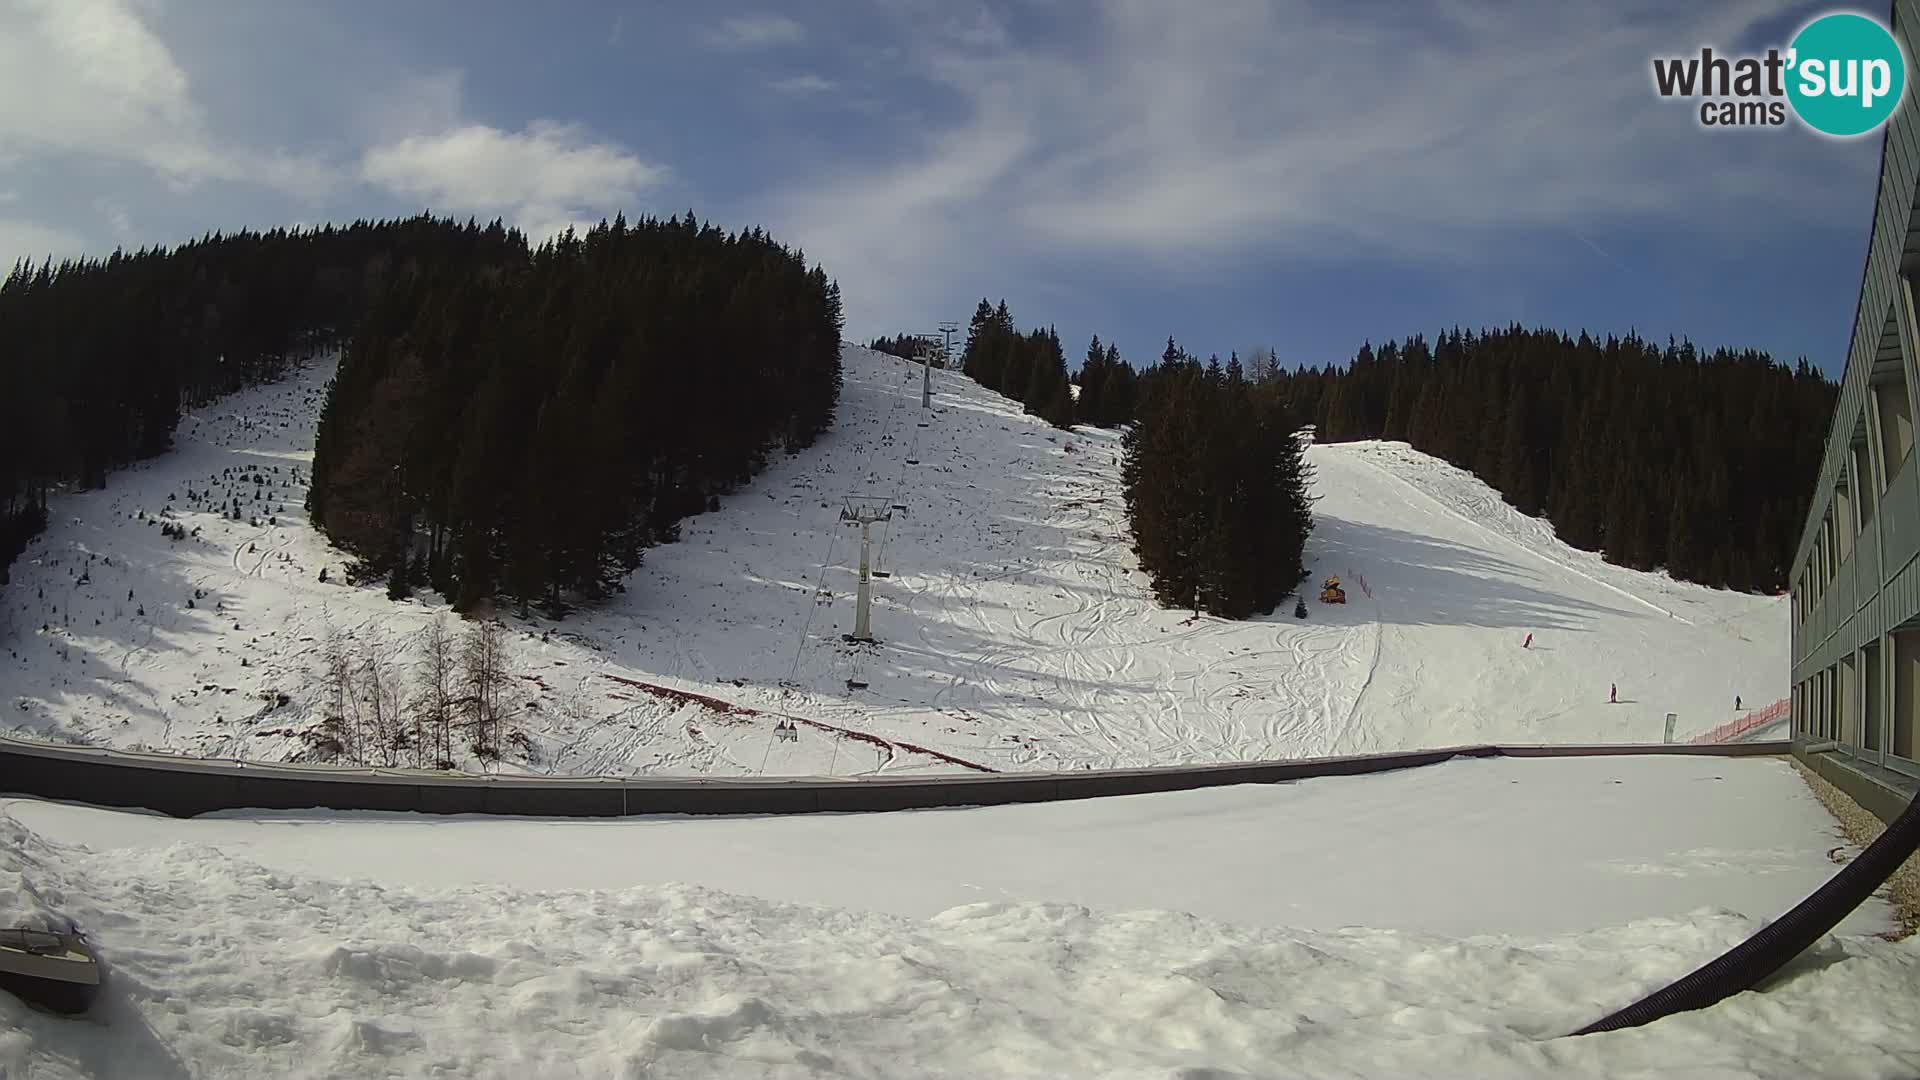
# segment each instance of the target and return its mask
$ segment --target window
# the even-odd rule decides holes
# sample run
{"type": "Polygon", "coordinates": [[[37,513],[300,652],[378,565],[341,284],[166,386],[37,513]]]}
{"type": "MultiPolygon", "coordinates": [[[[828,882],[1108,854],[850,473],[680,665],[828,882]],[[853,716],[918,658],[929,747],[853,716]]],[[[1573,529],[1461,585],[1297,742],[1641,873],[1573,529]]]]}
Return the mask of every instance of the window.
{"type": "Polygon", "coordinates": [[[1836,562],[1842,566],[1852,556],[1854,539],[1857,532],[1857,523],[1853,510],[1853,502],[1847,487],[1842,486],[1835,491],[1833,501],[1834,520],[1836,524],[1835,537],[1836,562]]]}
{"type": "Polygon", "coordinates": [[[1871,457],[1867,443],[1863,439],[1852,444],[1851,454],[1853,465],[1853,481],[1851,488],[1857,495],[1860,526],[1863,531],[1872,524],[1877,510],[1877,493],[1882,489],[1874,476],[1871,457]]]}
{"type": "Polygon", "coordinates": [[[1896,631],[1891,638],[1891,655],[1889,661],[1894,668],[1892,709],[1890,719],[1889,751],[1896,756],[1912,760],[1915,756],[1916,732],[1920,727],[1920,627],[1896,631]]]}
{"type": "Polygon", "coordinates": [[[1835,668],[1836,698],[1834,738],[1848,745],[1860,746],[1860,710],[1858,668],[1854,656],[1848,655],[1835,668]]]}
{"type": "Polygon", "coordinates": [[[1882,701],[1884,694],[1881,676],[1881,660],[1879,644],[1875,641],[1862,648],[1862,667],[1863,683],[1861,696],[1862,704],[1859,720],[1859,746],[1870,751],[1876,751],[1882,748],[1881,730],[1883,719],[1882,701]]]}
{"type": "Polygon", "coordinates": [[[1914,441],[1912,410],[1904,376],[1897,376],[1876,382],[1872,388],[1879,416],[1884,457],[1882,477],[1883,485],[1899,472],[1901,466],[1910,454],[1914,441]]]}

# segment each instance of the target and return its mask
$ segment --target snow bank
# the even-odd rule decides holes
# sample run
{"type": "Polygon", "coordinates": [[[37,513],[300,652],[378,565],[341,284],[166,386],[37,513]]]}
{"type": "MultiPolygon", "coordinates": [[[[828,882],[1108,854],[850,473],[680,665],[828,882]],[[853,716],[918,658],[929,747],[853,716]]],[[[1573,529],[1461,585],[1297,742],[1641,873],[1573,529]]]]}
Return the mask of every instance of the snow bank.
{"type": "Polygon", "coordinates": [[[1753,919],[1712,911],[1548,939],[1456,938],[1366,929],[1318,932],[1241,927],[1163,911],[1100,915],[1080,906],[1032,902],[965,904],[924,920],[775,903],[682,884],[608,891],[417,890],[285,873],[194,843],[108,853],[46,846],[13,821],[0,831],[0,855],[24,867],[23,848],[57,851],[57,865],[36,863],[29,882],[88,924],[112,970],[96,1022],[53,1019],[0,996],[0,1073],[42,1078],[125,1076],[820,1077],[1224,1077],[1644,1075],[1771,1076],[1910,1074],[1920,1046],[1909,1012],[1920,991],[1920,952],[1872,939],[1829,939],[1774,988],[1642,1030],[1572,1040],[1554,1038],[1704,961],[1753,931],[1753,919]]]}
{"type": "Polygon", "coordinates": [[[41,883],[48,880],[49,847],[37,835],[10,816],[0,815],[0,927],[22,927],[45,930],[66,930],[69,926],[54,910],[65,898],[57,891],[51,896],[41,893],[41,883]]]}

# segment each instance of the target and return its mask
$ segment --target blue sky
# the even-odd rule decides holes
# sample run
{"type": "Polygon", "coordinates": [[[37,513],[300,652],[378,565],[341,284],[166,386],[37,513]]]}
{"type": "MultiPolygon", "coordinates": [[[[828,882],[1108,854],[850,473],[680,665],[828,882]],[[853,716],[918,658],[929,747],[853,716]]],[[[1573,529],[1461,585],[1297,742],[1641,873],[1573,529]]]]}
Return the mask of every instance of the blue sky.
{"type": "Polygon", "coordinates": [[[1076,354],[1092,331],[1151,361],[1169,333],[1200,353],[1273,345],[1286,363],[1339,361],[1363,340],[1510,322],[1758,347],[1837,371],[1844,358],[1870,220],[1880,139],[1828,140],[1801,128],[1704,132],[1689,105],[1654,97],[1650,57],[1782,45],[1822,4],[1442,0],[1429,5],[1247,0],[819,0],[809,4],[404,2],[0,0],[0,260],[177,241],[209,230],[433,211],[507,220],[538,234],[608,215],[696,211],[729,227],[759,222],[825,265],[846,292],[849,337],[932,329],[940,319],[966,320],[981,295],[1007,299],[1020,323],[1052,322],[1076,354]]]}

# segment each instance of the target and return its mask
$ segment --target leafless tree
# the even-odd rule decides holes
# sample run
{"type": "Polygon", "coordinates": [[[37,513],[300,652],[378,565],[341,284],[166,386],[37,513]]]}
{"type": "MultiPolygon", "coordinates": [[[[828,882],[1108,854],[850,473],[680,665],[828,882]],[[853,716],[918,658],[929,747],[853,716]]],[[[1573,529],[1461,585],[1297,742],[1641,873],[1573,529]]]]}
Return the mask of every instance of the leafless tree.
{"type": "Polygon", "coordinates": [[[324,687],[326,708],[323,724],[339,742],[341,755],[359,762],[358,732],[349,709],[353,709],[353,657],[349,641],[338,628],[329,627],[324,649],[326,668],[324,687]]]}
{"type": "Polygon", "coordinates": [[[361,647],[355,664],[359,677],[353,696],[359,700],[358,714],[365,721],[361,734],[361,763],[391,767],[397,764],[396,750],[405,741],[399,706],[398,683],[390,671],[388,662],[382,651],[370,644],[361,647]]]}
{"type": "Polygon", "coordinates": [[[455,705],[456,656],[454,640],[448,629],[445,615],[433,619],[422,633],[422,645],[413,713],[415,734],[415,765],[422,766],[430,763],[440,768],[452,768],[452,715],[455,705]]]}
{"type": "Polygon", "coordinates": [[[500,625],[492,619],[475,620],[469,627],[461,647],[461,672],[465,702],[476,754],[484,758],[497,758],[500,752],[504,714],[502,698],[508,679],[505,669],[504,640],[500,625]]]}
{"type": "Polygon", "coordinates": [[[1251,381],[1258,383],[1264,383],[1279,377],[1280,373],[1275,350],[1267,346],[1258,346],[1248,352],[1245,364],[1246,377],[1251,381]]]}

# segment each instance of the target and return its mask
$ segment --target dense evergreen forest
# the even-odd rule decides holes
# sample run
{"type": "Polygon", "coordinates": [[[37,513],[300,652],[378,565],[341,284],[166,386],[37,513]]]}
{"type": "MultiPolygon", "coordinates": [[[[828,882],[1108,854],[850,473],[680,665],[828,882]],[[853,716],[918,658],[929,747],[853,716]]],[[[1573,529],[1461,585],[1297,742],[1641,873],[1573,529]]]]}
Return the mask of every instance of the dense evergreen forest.
{"type": "Polygon", "coordinates": [[[1116,427],[1133,420],[1139,388],[1138,374],[1133,367],[1123,360],[1117,346],[1112,344],[1103,345],[1096,333],[1091,339],[1080,368],[1072,376],[1073,382],[1080,390],[1073,406],[1077,422],[1103,427],[1116,427]]]}
{"type": "Polygon", "coordinates": [[[212,234],[187,244],[53,264],[18,263],[0,286],[0,585],[7,580],[6,566],[44,526],[48,492],[64,484],[96,489],[107,484],[110,470],[168,449],[181,412],[248,385],[278,377],[288,360],[329,344],[354,325],[388,283],[434,261],[491,262],[526,242],[497,222],[485,228],[424,217],[335,227],[212,234]]]}
{"type": "Polygon", "coordinates": [[[612,223],[501,259],[431,267],[388,290],[349,342],[321,419],[308,509],[315,524],[359,559],[358,575],[385,577],[394,597],[427,583],[464,609],[495,596],[540,605],[557,615],[573,602],[601,597],[638,563],[645,548],[677,534],[676,522],[748,480],[773,451],[797,452],[830,425],[840,386],[841,301],[836,283],[757,229],[731,234],[687,217],[612,223]]]}
{"type": "Polygon", "coordinates": [[[1018,332],[1004,299],[996,309],[983,297],[971,321],[962,356],[962,371],[976,382],[1022,404],[1026,413],[1037,416],[1058,427],[1069,428],[1075,422],[1109,426],[1122,422],[1130,412],[1134,372],[1120,357],[1117,348],[1102,348],[1095,336],[1080,378],[1081,398],[1087,405],[1077,407],[1060,340],[1055,330],[1036,328],[1024,334],[1018,332]]]}
{"type": "MultiPolygon", "coordinates": [[[[1124,494],[1135,548],[1160,603],[1235,618],[1271,611],[1304,578],[1303,553],[1311,522],[1308,477],[1292,416],[1276,382],[1255,383],[1235,355],[1224,367],[1215,356],[1204,366],[1170,340],[1159,365],[1141,374],[1122,358],[1117,347],[1093,336],[1072,383],[1080,391],[1072,395],[1060,341],[1052,328],[1019,333],[1004,300],[996,308],[983,298],[971,322],[961,369],[976,381],[1023,404],[1024,410],[1062,428],[1078,423],[1109,427],[1132,423],[1124,439],[1124,494]]],[[[1259,374],[1273,376],[1270,359],[1259,374]]]]}
{"type": "Polygon", "coordinates": [[[1305,578],[1304,548],[1312,527],[1309,471],[1295,424],[1277,382],[1250,380],[1236,354],[1223,368],[1216,355],[1204,366],[1170,340],[1160,363],[1140,376],[1132,424],[1124,435],[1123,490],[1136,553],[1160,603],[1235,619],[1270,612],[1305,578]]]}
{"type": "Polygon", "coordinates": [[[1601,339],[1511,326],[1506,329],[1442,334],[1431,346],[1422,337],[1363,348],[1346,368],[1304,369],[1279,378],[1297,421],[1316,423],[1320,440],[1397,439],[1476,474],[1523,512],[1548,518],[1564,541],[1640,570],[1664,567],[1676,577],[1716,587],[1769,591],[1783,589],[1822,453],[1837,387],[1803,360],[1791,368],[1753,350],[1701,352],[1686,341],[1659,347],[1635,336],[1601,339]]]}
{"type": "MultiPolygon", "coordinates": [[[[919,362],[923,348],[922,339],[917,335],[902,334],[895,337],[880,336],[872,340],[867,347],[873,351],[885,353],[902,359],[919,362]]],[[[933,367],[943,367],[944,363],[936,350],[931,359],[933,367]]],[[[940,344],[936,341],[932,344],[936,347],[940,344]]]]}

